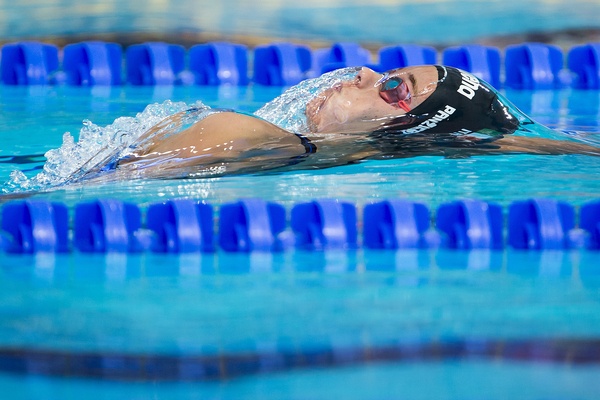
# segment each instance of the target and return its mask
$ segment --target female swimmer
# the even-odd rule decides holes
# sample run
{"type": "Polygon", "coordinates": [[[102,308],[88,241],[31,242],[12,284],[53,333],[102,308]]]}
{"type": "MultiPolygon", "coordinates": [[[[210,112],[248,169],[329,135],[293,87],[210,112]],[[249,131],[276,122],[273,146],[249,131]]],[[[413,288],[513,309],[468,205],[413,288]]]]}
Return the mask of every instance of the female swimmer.
{"type": "Polygon", "coordinates": [[[337,75],[338,79],[325,80],[327,87],[306,80],[260,110],[280,107],[276,117],[259,112],[253,116],[225,110],[194,108],[171,115],[141,135],[134,144],[119,150],[93,167],[73,175],[71,181],[95,178],[110,171],[123,178],[147,177],[180,178],[228,173],[256,172],[284,167],[288,169],[322,168],[367,159],[395,158],[422,155],[462,156],[505,153],[560,154],[578,153],[600,155],[600,148],[574,142],[512,135],[519,132],[529,133],[546,128],[530,120],[487,84],[470,74],[451,67],[429,65],[404,68],[380,74],[366,68],[348,69],[337,75]],[[291,108],[293,116],[282,112],[291,108]]]}

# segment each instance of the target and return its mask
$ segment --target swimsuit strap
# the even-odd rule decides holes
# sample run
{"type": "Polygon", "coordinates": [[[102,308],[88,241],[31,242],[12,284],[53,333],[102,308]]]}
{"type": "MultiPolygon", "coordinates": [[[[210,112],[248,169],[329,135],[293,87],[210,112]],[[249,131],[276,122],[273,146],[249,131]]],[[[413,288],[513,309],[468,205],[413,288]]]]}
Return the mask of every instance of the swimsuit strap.
{"type": "Polygon", "coordinates": [[[303,135],[302,134],[294,133],[300,140],[305,149],[305,154],[300,157],[304,157],[309,154],[313,154],[317,152],[317,146],[313,143],[307,138],[303,135]]]}

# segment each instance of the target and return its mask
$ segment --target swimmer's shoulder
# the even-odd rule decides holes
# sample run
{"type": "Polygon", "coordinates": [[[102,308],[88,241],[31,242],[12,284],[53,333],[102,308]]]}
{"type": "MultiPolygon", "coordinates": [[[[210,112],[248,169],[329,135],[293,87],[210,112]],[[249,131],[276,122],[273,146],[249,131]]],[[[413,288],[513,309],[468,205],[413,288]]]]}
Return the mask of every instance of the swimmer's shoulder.
{"type": "Polygon", "coordinates": [[[202,125],[213,128],[223,130],[233,130],[238,131],[243,134],[249,131],[258,132],[271,135],[291,135],[289,132],[269,122],[259,118],[253,115],[230,110],[210,114],[202,121],[202,125]]]}
{"type": "Polygon", "coordinates": [[[216,161],[221,159],[240,160],[255,156],[274,159],[294,158],[315,152],[314,148],[307,144],[307,140],[255,116],[231,111],[223,111],[210,114],[182,131],[174,135],[167,136],[145,148],[141,155],[137,155],[133,160],[150,155],[155,158],[176,154],[180,157],[185,158],[195,157],[204,162],[216,161]]]}
{"type": "MultiPolygon", "coordinates": [[[[300,135],[288,131],[272,123],[253,115],[234,111],[224,111],[207,116],[199,128],[205,130],[226,133],[226,137],[235,137],[245,141],[251,147],[269,145],[276,147],[293,145],[305,153],[307,147],[308,139],[300,135]]],[[[311,152],[315,152],[314,148],[311,152]]]]}

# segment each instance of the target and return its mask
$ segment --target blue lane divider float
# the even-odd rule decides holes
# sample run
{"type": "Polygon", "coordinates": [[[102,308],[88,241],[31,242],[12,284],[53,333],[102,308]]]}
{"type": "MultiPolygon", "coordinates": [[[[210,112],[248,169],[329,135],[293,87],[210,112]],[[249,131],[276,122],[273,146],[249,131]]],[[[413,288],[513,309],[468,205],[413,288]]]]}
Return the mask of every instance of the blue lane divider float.
{"type": "Polygon", "coordinates": [[[579,225],[587,234],[585,245],[586,248],[594,250],[600,250],[600,200],[583,205],[580,210],[580,221],[579,225]]]}
{"type": "Polygon", "coordinates": [[[13,202],[5,205],[2,210],[2,230],[4,234],[3,246],[8,252],[15,253],[60,252],[68,252],[68,214],[67,207],[60,203],[41,201],[24,201],[22,202],[13,202]]]}
{"type": "Polygon", "coordinates": [[[295,234],[295,243],[298,248],[309,250],[340,249],[354,248],[357,244],[356,211],[355,206],[349,203],[330,199],[323,199],[306,203],[298,204],[291,209],[291,227],[295,234]]]}
{"type": "Polygon", "coordinates": [[[121,79],[120,47],[112,43],[96,42],[82,42],[65,46],[63,60],[59,59],[60,53],[55,45],[37,42],[19,42],[3,45],[0,61],[0,80],[7,85],[37,85],[66,83],[73,85],[115,85],[124,82],[134,85],[172,85],[181,84],[214,85],[227,84],[244,85],[250,82],[248,74],[248,60],[253,60],[253,83],[274,86],[288,86],[337,68],[352,66],[367,66],[380,71],[413,65],[441,63],[464,69],[489,82],[494,86],[520,90],[557,89],[569,86],[579,89],[600,90],[600,43],[589,43],[573,47],[568,53],[566,66],[562,50],[556,46],[539,43],[525,43],[507,46],[504,52],[505,81],[500,83],[500,49],[491,46],[467,45],[444,49],[439,60],[435,48],[406,44],[382,47],[377,54],[379,59],[372,61],[370,52],[356,43],[348,42],[334,43],[331,47],[313,50],[306,46],[292,43],[274,43],[257,46],[251,56],[244,45],[225,42],[215,42],[195,45],[187,53],[183,46],[158,42],[148,42],[130,46],[126,51],[126,80],[121,79]]]}
{"type": "Polygon", "coordinates": [[[600,43],[591,43],[583,45],[576,46],[571,49],[568,54],[568,67],[574,74],[573,87],[577,89],[589,89],[596,90],[600,89],[600,43]]]}
{"type": "Polygon", "coordinates": [[[503,219],[501,206],[477,200],[463,200],[441,205],[438,209],[436,223],[437,228],[445,234],[447,248],[466,250],[479,248],[490,249],[503,249],[503,219]]]}
{"type": "MultiPolygon", "coordinates": [[[[430,212],[425,205],[401,199],[391,199],[364,206],[362,225],[362,244],[358,239],[357,209],[353,204],[332,199],[322,199],[294,205],[288,222],[285,208],[279,204],[258,199],[244,199],[237,202],[221,205],[218,215],[217,243],[220,249],[228,252],[279,251],[294,248],[303,250],[368,249],[434,249],[439,248],[465,250],[480,249],[500,250],[506,246],[521,250],[564,250],[573,249],[600,250],[600,200],[581,205],[578,222],[573,205],[550,199],[530,199],[509,204],[505,239],[503,209],[497,204],[469,199],[439,205],[433,225],[430,212]]],[[[163,253],[209,252],[215,251],[215,216],[211,205],[192,200],[175,200],[149,205],[144,222],[141,210],[134,204],[108,199],[78,204],[74,208],[72,239],[69,239],[69,217],[67,207],[62,203],[39,201],[14,201],[3,206],[0,239],[3,251],[14,253],[63,252],[71,250],[100,253],[149,251],[163,253]]]]}
{"type": "Polygon", "coordinates": [[[407,200],[394,199],[373,204],[369,204],[364,207],[363,218],[364,222],[363,235],[364,247],[371,249],[393,249],[416,248],[434,248],[440,245],[440,235],[436,232],[431,230],[431,218],[429,210],[424,204],[412,202],[407,200]]]}
{"type": "Polygon", "coordinates": [[[548,89],[559,89],[562,85],[560,74],[563,68],[563,53],[557,46],[538,43],[525,43],[518,45],[508,46],[505,51],[505,61],[506,77],[505,86],[512,89],[523,89],[527,90],[548,89]]]}
{"type": "Polygon", "coordinates": [[[387,46],[380,49],[378,53],[379,61],[378,70],[381,72],[397,68],[419,65],[430,64],[436,64],[437,60],[437,53],[435,49],[429,46],[409,45],[399,45],[395,46],[387,46]]]}
{"type": "Polygon", "coordinates": [[[158,42],[149,42],[141,44],[133,45],[127,48],[126,52],[127,72],[127,81],[133,85],[173,85],[182,83],[179,74],[183,72],[185,68],[185,50],[183,46],[158,42]]]}
{"type": "Polygon", "coordinates": [[[57,46],[36,42],[21,42],[19,43],[9,44],[2,46],[1,65],[1,77],[4,84],[13,85],[43,85],[53,83],[50,76],[59,69],[58,49],[57,46]]]}
{"type": "Polygon", "coordinates": [[[275,43],[270,45],[258,46],[254,51],[254,82],[262,85],[275,86],[289,86],[294,85],[307,78],[309,72],[312,66],[312,54],[309,48],[306,46],[289,43],[275,43]]]}
{"type": "Polygon", "coordinates": [[[143,250],[145,246],[136,238],[136,233],[141,227],[141,214],[139,209],[136,205],[115,200],[98,200],[93,202],[78,204],[75,209],[74,230],[74,247],[83,252],[134,252],[143,250]]]}
{"type": "Polygon", "coordinates": [[[65,79],[67,84],[79,86],[108,85],[121,85],[121,80],[122,48],[119,44],[93,41],[71,44],[64,47],[63,70],[65,74],[65,79]]]}
{"type": "Polygon", "coordinates": [[[474,45],[466,45],[464,46],[458,46],[445,49],[442,54],[442,64],[455,67],[472,73],[479,78],[484,80],[496,88],[500,88],[500,52],[498,48],[490,46],[474,45]]]}
{"type": "Polygon", "coordinates": [[[220,209],[219,228],[219,244],[223,250],[235,252],[266,251],[278,251],[283,250],[283,243],[279,235],[286,227],[285,209],[281,205],[257,199],[245,199],[235,203],[223,205],[220,209]]]}
{"type": "Polygon", "coordinates": [[[194,83],[198,85],[209,85],[213,86],[225,84],[238,85],[245,85],[249,84],[247,66],[248,62],[247,47],[242,45],[224,42],[215,42],[192,46],[189,51],[189,68],[194,77],[194,83]]]}
{"type": "Polygon", "coordinates": [[[207,252],[214,251],[213,238],[213,210],[211,205],[189,200],[172,200],[165,203],[154,204],[149,207],[147,213],[147,228],[154,233],[150,249],[155,252],[168,253],[207,252]]]}
{"type": "Polygon", "coordinates": [[[549,249],[565,249],[578,247],[582,240],[583,232],[575,230],[575,213],[573,207],[566,203],[548,199],[534,199],[530,200],[514,202],[509,209],[509,223],[508,242],[513,248],[520,249],[542,250],[549,249]]]}
{"type": "Polygon", "coordinates": [[[339,42],[334,44],[329,48],[315,50],[313,53],[313,69],[316,76],[334,70],[345,67],[364,66],[372,66],[371,55],[369,51],[356,43],[350,42],[339,42]]]}

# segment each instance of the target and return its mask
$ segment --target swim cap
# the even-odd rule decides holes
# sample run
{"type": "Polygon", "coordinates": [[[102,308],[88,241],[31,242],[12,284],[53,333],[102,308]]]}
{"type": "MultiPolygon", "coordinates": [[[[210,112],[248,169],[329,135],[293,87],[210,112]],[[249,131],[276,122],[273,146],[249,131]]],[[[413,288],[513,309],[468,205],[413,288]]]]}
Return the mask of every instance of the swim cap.
{"type": "Polygon", "coordinates": [[[378,134],[431,135],[461,138],[471,141],[489,141],[513,132],[519,127],[519,120],[499,98],[495,90],[487,84],[471,74],[452,67],[436,66],[438,73],[438,82],[436,88],[425,101],[405,115],[396,118],[387,126],[374,133],[378,134]]]}

